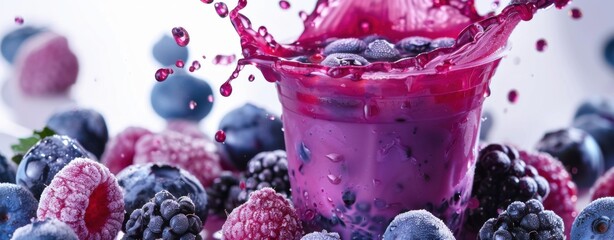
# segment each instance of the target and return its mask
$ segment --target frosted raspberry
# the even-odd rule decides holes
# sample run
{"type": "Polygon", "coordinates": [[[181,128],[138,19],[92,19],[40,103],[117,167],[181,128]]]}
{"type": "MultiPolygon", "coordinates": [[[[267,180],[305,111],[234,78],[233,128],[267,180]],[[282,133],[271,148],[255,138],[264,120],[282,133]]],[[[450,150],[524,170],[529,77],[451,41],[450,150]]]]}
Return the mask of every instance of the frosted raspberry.
{"type": "Polygon", "coordinates": [[[134,160],[134,164],[151,163],[163,163],[175,166],[186,170],[198,178],[205,187],[210,186],[215,178],[221,174],[220,158],[217,151],[217,147],[211,140],[200,138],[193,138],[187,135],[172,131],[166,131],[158,134],[147,135],[141,138],[136,144],[134,160]]]}
{"type": "Polygon", "coordinates": [[[599,198],[606,197],[614,197],[614,168],[610,168],[607,172],[598,179],[592,189],[592,195],[591,200],[595,200],[599,198]]]}
{"type": "Polygon", "coordinates": [[[223,235],[225,240],[236,240],[251,239],[274,240],[278,239],[293,240],[300,240],[303,232],[301,223],[295,210],[288,200],[270,188],[263,188],[263,189],[253,192],[246,203],[236,208],[229,214],[227,219],[222,228],[223,235]]]}
{"type": "Polygon", "coordinates": [[[167,122],[166,130],[174,131],[177,132],[190,136],[194,138],[207,138],[207,136],[203,133],[199,127],[197,122],[188,121],[184,120],[172,120],[167,122]]]}
{"type": "Polygon", "coordinates": [[[76,82],[79,69],[78,59],[69,48],[67,38],[51,32],[44,32],[34,36],[23,44],[18,50],[16,59],[15,68],[16,73],[19,84],[24,93],[31,95],[45,95],[63,93],[76,82]]]}
{"type": "Polygon", "coordinates": [[[124,215],[124,204],[122,192],[114,176],[101,164],[85,158],[76,158],[60,171],[56,175],[49,185],[42,193],[37,213],[38,219],[43,220],[47,218],[56,218],[70,226],[81,239],[92,239],[111,240],[115,239],[122,226],[124,215]]]}
{"type": "Polygon", "coordinates": [[[578,213],[576,210],[577,194],[577,190],[576,186],[572,180],[570,175],[565,169],[561,162],[555,159],[547,153],[520,151],[520,158],[524,160],[527,164],[532,166],[537,169],[538,173],[548,181],[550,189],[550,192],[544,200],[543,203],[545,209],[553,211],[563,219],[565,227],[564,226],[565,233],[568,237],[574,220],[578,213]]]}
{"type": "Polygon", "coordinates": [[[152,134],[149,130],[139,127],[128,127],[112,139],[107,145],[104,153],[101,158],[101,162],[105,164],[113,174],[116,174],[128,166],[132,165],[135,152],[135,146],[137,141],[142,137],[146,135],[152,134]]]}

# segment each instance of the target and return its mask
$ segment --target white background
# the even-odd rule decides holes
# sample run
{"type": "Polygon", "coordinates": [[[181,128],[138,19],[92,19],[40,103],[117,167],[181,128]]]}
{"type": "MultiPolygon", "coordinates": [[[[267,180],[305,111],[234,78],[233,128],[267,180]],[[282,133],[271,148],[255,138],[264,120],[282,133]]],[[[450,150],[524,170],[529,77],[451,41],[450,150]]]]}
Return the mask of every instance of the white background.
{"type": "MultiPolygon", "coordinates": [[[[112,136],[128,126],[141,126],[156,130],[163,128],[164,122],[150,108],[149,93],[155,82],[154,73],[160,66],[152,58],[151,47],[161,36],[177,26],[183,26],[190,34],[190,60],[201,60],[203,67],[194,74],[209,81],[216,95],[213,111],[201,124],[208,134],[213,135],[222,116],[228,111],[249,101],[279,114],[281,110],[272,84],[266,82],[257,71],[249,66],[233,85],[233,94],[228,98],[220,97],[218,88],[234,69],[234,65],[217,67],[210,62],[215,54],[240,54],[239,41],[228,19],[220,19],[212,7],[197,0],[153,0],[127,1],[117,0],[95,1],[69,0],[0,0],[0,35],[19,27],[13,21],[15,16],[23,16],[26,25],[46,26],[67,37],[80,62],[79,80],[70,93],[71,102],[66,99],[30,99],[21,97],[9,88],[2,92],[3,98],[10,101],[0,101],[0,133],[15,136],[25,135],[32,128],[41,128],[48,116],[59,107],[76,104],[96,109],[104,115],[112,136]],[[250,73],[256,74],[257,81],[250,83],[246,80],[250,73]],[[203,53],[209,58],[202,62],[203,53]]],[[[607,94],[614,99],[614,68],[608,68],[602,56],[605,41],[614,35],[614,18],[610,10],[614,9],[614,1],[587,0],[571,4],[582,9],[584,16],[579,20],[572,20],[568,14],[569,7],[563,10],[549,9],[541,12],[530,23],[522,22],[510,40],[513,46],[507,58],[502,63],[493,80],[491,97],[486,101],[485,108],[494,113],[495,126],[489,140],[510,142],[525,147],[532,147],[544,132],[569,125],[577,104],[587,96],[607,94]],[[549,43],[546,52],[540,53],[535,50],[535,41],[544,37],[549,43]],[[507,93],[512,89],[519,89],[519,100],[515,105],[507,102],[507,93]]],[[[255,26],[266,25],[277,39],[291,42],[303,29],[298,15],[299,10],[311,11],[316,0],[290,0],[290,10],[280,10],[277,0],[250,0],[246,13],[255,26]]],[[[0,82],[4,83],[12,78],[11,65],[0,59],[0,82]]],[[[0,140],[0,150],[7,155],[6,144],[0,140]]],[[[486,10],[490,1],[477,0],[486,10]]],[[[233,7],[236,1],[225,1],[233,7]]]]}

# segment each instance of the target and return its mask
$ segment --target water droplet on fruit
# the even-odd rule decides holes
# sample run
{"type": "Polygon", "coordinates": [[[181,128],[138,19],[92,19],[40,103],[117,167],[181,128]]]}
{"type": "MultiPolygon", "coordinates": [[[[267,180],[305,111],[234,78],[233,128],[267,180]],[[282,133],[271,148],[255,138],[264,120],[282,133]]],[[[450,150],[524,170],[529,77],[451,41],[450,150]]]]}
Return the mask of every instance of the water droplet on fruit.
{"type": "Polygon", "coordinates": [[[212,61],[213,64],[218,65],[228,65],[234,62],[236,58],[237,57],[233,54],[231,55],[216,55],[212,61]]]}
{"type": "Polygon", "coordinates": [[[226,135],[224,131],[222,130],[218,130],[215,135],[215,140],[218,142],[223,143],[225,141],[226,137],[226,135]]]}
{"type": "Polygon", "coordinates": [[[327,154],[326,157],[332,162],[340,162],[344,160],[343,155],[335,153],[330,153],[332,154],[327,154]]]}
{"type": "Polygon", "coordinates": [[[580,9],[576,8],[572,8],[569,12],[569,14],[572,18],[573,19],[577,20],[581,18],[582,18],[582,11],[580,9]]]}
{"type": "Polygon", "coordinates": [[[193,110],[197,107],[197,103],[195,101],[191,100],[189,103],[189,106],[190,110],[193,110]]]}
{"type": "Polygon", "coordinates": [[[180,47],[184,47],[187,46],[190,40],[190,38],[188,32],[182,27],[174,27],[171,32],[176,42],[180,47]]]}
{"type": "Polygon", "coordinates": [[[328,174],[327,177],[330,182],[335,185],[336,185],[340,183],[341,183],[341,176],[336,176],[332,174],[328,174]]]}
{"type": "Polygon", "coordinates": [[[220,17],[225,18],[227,15],[228,17],[228,9],[226,4],[222,2],[216,2],[214,5],[215,9],[217,13],[220,17]]]}
{"type": "Polygon", "coordinates": [[[182,60],[177,60],[175,64],[177,66],[175,67],[182,68],[184,67],[184,61],[182,60]]]}
{"type": "Polygon", "coordinates": [[[536,43],[536,47],[537,51],[542,52],[546,50],[547,46],[547,41],[544,39],[539,39],[536,43]]]}
{"type": "Polygon", "coordinates": [[[23,17],[19,16],[16,16],[14,19],[15,23],[19,25],[21,25],[25,22],[24,21],[23,17]]]}
{"type": "Polygon", "coordinates": [[[225,82],[225,83],[221,85],[220,90],[220,94],[225,97],[227,97],[231,95],[232,91],[232,87],[229,82],[225,82]]]}
{"type": "Polygon", "coordinates": [[[489,86],[484,93],[484,98],[486,98],[490,96],[491,94],[491,90],[489,86]]]}
{"type": "Polygon", "coordinates": [[[159,82],[161,82],[167,79],[169,75],[173,73],[172,70],[172,69],[165,68],[161,68],[157,70],[155,74],[155,79],[159,82]]]}
{"type": "Polygon", "coordinates": [[[513,104],[517,102],[518,98],[518,91],[514,89],[512,90],[508,93],[508,98],[509,102],[513,104]]]}
{"type": "Polygon", "coordinates": [[[252,74],[250,74],[248,78],[249,83],[250,82],[253,82],[255,80],[255,76],[252,74]]]}
{"type": "Polygon", "coordinates": [[[285,10],[289,9],[291,5],[290,4],[289,2],[285,0],[281,0],[280,2],[279,0],[279,4],[280,8],[285,10]]]}

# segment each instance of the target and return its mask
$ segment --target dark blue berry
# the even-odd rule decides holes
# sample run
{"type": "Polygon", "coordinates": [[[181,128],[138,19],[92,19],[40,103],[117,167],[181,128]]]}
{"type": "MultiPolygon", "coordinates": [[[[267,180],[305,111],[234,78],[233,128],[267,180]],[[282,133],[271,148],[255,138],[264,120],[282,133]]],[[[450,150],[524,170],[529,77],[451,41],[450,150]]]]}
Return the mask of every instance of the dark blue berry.
{"type": "Polygon", "coordinates": [[[210,85],[205,81],[183,73],[176,73],[171,75],[163,82],[156,83],[151,93],[150,101],[155,112],[163,118],[168,120],[177,119],[193,121],[199,121],[206,117],[210,112],[213,106],[213,101],[211,101],[213,96],[213,91],[210,85]]]}
{"type": "Polygon", "coordinates": [[[604,171],[614,166],[614,112],[611,119],[604,117],[604,115],[592,114],[583,115],[575,119],[573,125],[576,128],[582,129],[592,136],[597,142],[601,150],[601,152],[604,158],[604,171]]]}
{"type": "Polygon", "coordinates": [[[101,114],[91,109],[74,109],[56,113],[49,118],[47,122],[47,126],[58,134],[70,137],[76,140],[87,150],[95,155],[99,159],[104,151],[107,142],[109,137],[105,120],[101,114]]]}
{"type": "Polygon", "coordinates": [[[36,199],[39,199],[42,192],[45,187],[50,184],[54,176],[65,166],[71,161],[76,158],[86,158],[95,159],[95,157],[81,146],[78,142],[66,136],[54,135],[41,140],[26,153],[23,158],[18,167],[16,177],[16,183],[25,187],[32,192],[36,199]]]}
{"type": "Polygon", "coordinates": [[[282,128],[282,123],[279,117],[269,112],[264,109],[248,103],[239,108],[233,110],[226,114],[221,120],[219,128],[225,132],[226,136],[226,140],[221,146],[228,155],[232,165],[241,170],[246,170],[248,161],[257,154],[264,151],[285,150],[284,139],[282,128]]]}
{"type": "Polygon", "coordinates": [[[452,47],[455,43],[455,39],[453,38],[441,37],[443,38],[438,38],[433,40],[430,45],[430,50],[433,50],[441,48],[447,48],[452,47]]]}
{"type": "MultiPolygon", "coordinates": [[[[148,217],[152,215],[154,211],[155,204],[147,202],[156,196],[156,193],[166,190],[174,196],[189,196],[195,206],[197,216],[201,219],[206,220],[208,213],[208,206],[207,195],[204,188],[196,178],[185,170],[166,165],[150,164],[145,164],[141,165],[135,165],[125,169],[117,175],[118,182],[123,191],[126,214],[124,220],[125,227],[131,213],[137,209],[143,207],[144,213],[148,217]]],[[[163,195],[158,195],[160,204],[167,199],[174,199],[163,195]]]]}
{"type": "Polygon", "coordinates": [[[406,239],[432,239],[451,240],[455,239],[449,228],[439,219],[426,210],[415,210],[397,215],[394,219],[388,226],[383,236],[383,240],[406,239]]]}
{"type": "Polygon", "coordinates": [[[522,218],[520,222],[520,226],[529,231],[537,230],[540,226],[539,222],[539,218],[537,214],[533,213],[529,213],[522,218]]]}
{"type": "Polygon", "coordinates": [[[212,185],[206,189],[208,197],[209,203],[209,208],[211,213],[219,215],[225,216],[226,213],[232,212],[232,210],[240,205],[238,197],[241,192],[239,184],[240,184],[238,177],[234,176],[232,172],[224,171],[219,177],[215,178],[212,185]]]}
{"type": "Polygon", "coordinates": [[[389,61],[396,60],[400,55],[399,50],[395,49],[394,45],[385,40],[376,40],[367,45],[367,49],[363,52],[363,56],[368,59],[372,60],[376,60],[389,61]]]}
{"type": "Polygon", "coordinates": [[[183,214],[175,214],[170,220],[170,226],[173,232],[179,235],[180,235],[184,233],[188,230],[189,226],[189,222],[187,217],[183,214]]]}
{"type": "Polygon", "coordinates": [[[334,53],[351,53],[358,54],[362,52],[366,49],[367,45],[364,41],[356,38],[346,38],[340,39],[334,41],[330,43],[325,47],[323,52],[326,56],[334,53]]]}
{"type": "Polygon", "coordinates": [[[42,221],[38,220],[32,223],[19,228],[15,231],[11,240],[74,240],[78,240],[78,236],[74,232],[71,227],[64,223],[56,219],[46,219],[42,221]]]}
{"type": "Polygon", "coordinates": [[[158,61],[161,65],[167,66],[174,65],[177,60],[187,61],[188,57],[188,50],[186,47],[182,47],[178,46],[173,37],[166,35],[164,35],[157,41],[153,47],[152,52],[154,59],[158,61]]]}
{"type": "Polygon", "coordinates": [[[355,203],[356,199],[356,193],[350,190],[345,190],[342,195],[342,199],[347,208],[348,207],[352,206],[355,203]]]}
{"type": "Polygon", "coordinates": [[[604,57],[606,61],[610,66],[610,67],[614,68],[614,37],[611,37],[607,42],[604,49],[604,57]]]}
{"type": "Polygon", "coordinates": [[[427,51],[430,50],[431,46],[431,39],[423,37],[410,37],[403,39],[396,44],[395,47],[401,51],[403,53],[409,54],[412,56],[414,56],[427,51]]]}
{"type": "Polygon", "coordinates": [[[31,193],[26,189],[18,185],[7,183],[0,183],[0,240],[8,240],[16,229],[29,224],[31,219],[35,217],[38,205],[37,201],[31,193]]]}
{"type": "Polygon", "coordinates": [[[301,240],[339,240],[341,239],[339,234],[337,233],[331,232],[333,233],[323,232],[312,232],[302,237],[301,240]]]}
{"type": "MultiPolygon", "coordinates": [[[[147,227],[151,232],[156,233],[162,233],[162,228],[164,225],[164,221],[162,217],[160,216],[155,216],[151,217],[147,226],[147,227]]],[[[136,210],[135,211],[136,213],[136,210]]]]}
{"type": "Polygon", "coordinates": [[[604,172],[604,164],[602,154],[598,144],[592,136],[582,130],[574,128],[568,128],[560,130],[546,133],[538,143],[536,147],[539,151],[546,152],[550,154],[561,161],[571,175],[573,181],[577,184],[580,189],[589,189],[597,179],[604,172]]]}
{"type": "Polygon", "coordinates": [[[5,157],[1,154],[0,155],[0,183],[15,183],[16,173],[16,165],[11,161],[5,157]]]}
{"type": "Polygon", "coordinates": [[[18,51],[21,45],[27,40],[33,36],[45,31],[44,29],[27,26],[26,27],[22,27],[15,30],[9,33],[3,37],[0,44],[0,48],[2,55],[11,65],[14,61],[18,51]]]}
{"type": "Polygon", "coordinates": [[[526,215],[526,207],[525,203],[518,201],[512,203],[508,206],[506,211],[507,211],[508,216],[514,221],[519,222],[522,218],[522,217],[526,215]]]}
{"type": "MultiPolygon", "coordinates": [[[[290,198],[290,186],[287,163],[288,164],[286,152],[282,150],[275,150],[277,151],[265,152],[260,153],[250,160],[248,164],[248,170],[244,173],[245,177],[245,190],[240,193],[237,198],[240,203],[246,202],[250,193],[257,190],[267,187],[271,187],[276,190],[276,192],[290,198]]],[[[235,199],[229,199],[226,201],[232,201],[235,199]]]]}
{"type": "Polygon", "coordinates": [[[574,120],[584,115],[596,114],[607,119],[614,121],[614,102],[603,96],[594,96],[584,100],[577,109],[574,116],[574,120]]]}
{"type": "Polygon", "coordinates": [[[496,218],[492,218],[485,222],[479,232],[479,239],[482,240],[508,239],[512,240],[523,239],[529,240],[534,239],[564,240],[563,223],[562,219],[553,212],[548,210],[544,211],[542,204],[537,200],[533,199],[524,203],[519,201],[511,203],[507,208],[507,210],[503,212],[496,218]]]}
{"type": "Polygon", "coordinates": [[[181,212],[179,204],[174,200],[172,199],[167,199],[160,204],[160,212],[162,217],[167,221],[168,221],[177,214],[181,212]]]}
{"type": "Polygon", "coordinates": [[[605,240],[614,239],[614,226],[612,226],[612,219],[614,219],[614,197],[604,197],[593,201],[580,212],[574,221],[572,226],[570,235],[571,239],[586,239],[605,240]]]}
{"type": "Polygon", "coordinates": [[[332,67],[347,66],[364,66],[369,64],[369,62],[364,58],[362,56],[350,53],[334,53],[332,54],[327,56],[321,63],[321,65],[332,67]]]}

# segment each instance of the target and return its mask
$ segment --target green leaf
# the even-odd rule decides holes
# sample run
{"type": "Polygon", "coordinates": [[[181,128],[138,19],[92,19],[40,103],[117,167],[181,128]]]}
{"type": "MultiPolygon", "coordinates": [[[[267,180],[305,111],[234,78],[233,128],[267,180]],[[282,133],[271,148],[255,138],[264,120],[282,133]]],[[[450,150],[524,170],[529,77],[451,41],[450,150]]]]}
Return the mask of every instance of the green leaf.
{"type": "Polygon", "coordinates": [[[25,138],[20,138],[17,143],[11,146],[11,148],[15,155],[11,158],[18,166],[21,161],[24,155],[34,146],[42,139],[46,137],[55,135],[56,133],[51,129],[46,127],[39,131],[35,130],[32,135],[25,138]]]}

